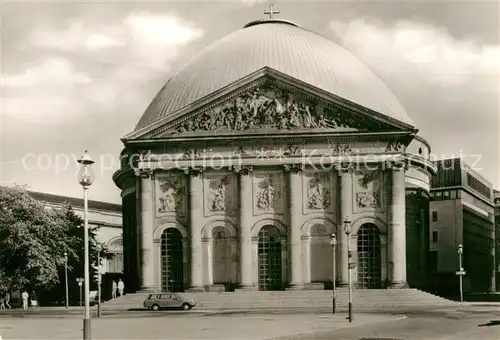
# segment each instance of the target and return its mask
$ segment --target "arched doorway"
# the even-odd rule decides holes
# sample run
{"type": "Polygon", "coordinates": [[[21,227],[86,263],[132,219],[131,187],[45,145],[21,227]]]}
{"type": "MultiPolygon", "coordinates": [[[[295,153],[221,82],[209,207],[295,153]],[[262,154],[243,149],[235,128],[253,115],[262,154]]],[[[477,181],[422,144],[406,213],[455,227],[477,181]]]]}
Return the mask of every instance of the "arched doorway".
{"type": "Polygon", "coordinates": [[[213,283],[216,284],[223,285],[228,289],[230,284],[232,281],[232,262],[230,240],[228,233],[226,229],[221,227],[218,227],[213,230],[212,256],[213,272],[213,283]]]}
{"type": "Polygon", "coordinates": [[[280,290],[283,288],[282,277],[281,236],[279,231],[275,226],[268,225],[261,228],[258,235],[258,262],[259,284],[259,290],[280,290]]]}
{"type": "Polygon", "coordinates": [[[184,288],[184,283],[183,274],[184,270],[183,265],[183,244],[181,232],[175,228],[168,228],[163,231],[161,238],[161,269],[162,291],[169,292],[182,292],[184,288]]]}
{"type": "Polygon", "coordinates": [[[310,258],[311,282],[322,283],[331,282],[333,277],[333,256],[331,242],[331,234],[325,224],[314,224],[310,230],[310,258]]]}
{"type": "Polygon", "coordinates": [[[361,226],[358,232],[357,241],[358,265],[357,267],[358,271],[358,277],[357,284],[359,288],[366,288],[370,289],[381,288],[382,284],[381,275],[381,248],[380,233],[378,227],[371,223],[366,223],[361,226]]]}

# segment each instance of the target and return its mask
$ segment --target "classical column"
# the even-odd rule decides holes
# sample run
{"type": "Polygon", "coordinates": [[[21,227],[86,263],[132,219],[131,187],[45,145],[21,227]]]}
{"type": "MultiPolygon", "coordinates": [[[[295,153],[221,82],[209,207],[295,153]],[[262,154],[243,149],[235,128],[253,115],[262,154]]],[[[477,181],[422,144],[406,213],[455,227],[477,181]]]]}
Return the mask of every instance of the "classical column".
{"type": "Polygon", "coordinates": [[[252,277],[252,239],[251,230],[252,224],[253,200],[251,167],[239,170],[240,192],[239,190],[240,208],[240,231],[240,289],[255,289],[252,277]]]}
{"type": "Polygon", "coordinates": [[[390,249],[390,259],[392,262],[392,273],[391,277],[390,288],[403,288],[407,286],[406,277],[406,232],[405,179],[405,172],[406,164],[402,160],[401,162],[393,162],[389,164],[392,178],[389,223],[390,249]]]}
{"type": "Polygon", "coordinates": [[[150,169],[146,169],[141,172],[141,228],[140,241],[141,285],[141,290],[143,291],[154,292],[156,289],[154,275],[153,242],[154,214],[153,192],[152,185],[154,181],[152,178],[152,172],[150,169]]]}
{"type": "Polygon", "coordinates": [[[337,275],[339,283],[339,286],[348,286],[348,251],[347,242],[350,241],[344,231],[344,222],[346,218],[352,219],[353,193],[352,168],[353,170],[355,164],[349,163],[343,163],[338,167],[340,178],[341,195],[340,200],[340,220],[337,229],[337,237],[338,257],[337,275]]]}
{"type": "Polygon", "coordinates": [[[161,270],[162,266],[161,247],[161,239],[154,239],[153,242],[153,255],[154,273],[155,287],[158,292],[162,290],[160,287],[162,286],[162,279],[161,270]]]}
{"type": "Polygon", "coordinates": [[[287,170],[289,174],[289,224],[290,228],[289,235],[291,266],[290,289],[302,289],[304,285],[304,282],[302,274],[302,260],[301,227],[302,204],[303,200],[302,185],[302,173],[301,168],[285,166],[285,170],[287,170]]]}
{"type": "Polygon", "coordinates": [[[302,236],[301,239],[302,243],[303,265],[303,281],[305,285],[306,285],[311,283],[311,262],[310,257],[311,259],[310,248],[310,237],[308,236],[302,236]]]}
{"type": "Polygon", "coordinates": [[[214,243],[213,239],[203,240],[205,242],[203,242],[206,248],[206,252],[207,259],[206,263],[207,267],[207,276],[206,280],[207,280],[206,284],[209,286],[213,285],[213,273],[214,269],[213,262],[213,251],[214,243]]]}
{"type": "Polygon", "coordinates": [[[189,211],[191,251],[191,281],[189,291],[204,291],[203,278],[203,254],[201,230],[203,226],[203,186],[202,173],[196,169],[191,169],[189,172],[189,211]]]}

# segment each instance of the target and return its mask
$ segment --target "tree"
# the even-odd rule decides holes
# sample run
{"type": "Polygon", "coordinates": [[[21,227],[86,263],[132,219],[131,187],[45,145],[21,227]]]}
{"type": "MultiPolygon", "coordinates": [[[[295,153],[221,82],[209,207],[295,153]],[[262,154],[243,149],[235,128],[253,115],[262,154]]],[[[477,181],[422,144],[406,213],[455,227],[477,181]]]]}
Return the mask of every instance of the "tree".
{"type": "Polygon", "coordinates": [[[58,269],[64,262],[64,252],[66,248],[66,236],[54,211],[46,211],[41,203],[33,199],[23,187],[0,187],[0,250],[1,286],[8,287],[12,290],[35,288],[44,288],[52,286],[58,282],[58,269]]]}
{"type": "MultiPolygon", "coordinates": [[[[0,288],[11,290],[23,289],[36,290],[43,294],[37,294],[44,300],[63,300],[65,295],[64,288],[64,271],[65,259],[64,254],[68,253],[68,275],[69,285],[73,292],[77,276],[83,278],[84,260],[84,234],[83,221],[73,210],[69,204],[56,208],[46,209],[44,204],[32,198],[23,187],[0,187],[0,288]]],[[[92,278],[96,275],[97,253],[97,227],[89,227],[90,271],[91,289],[95,289],[96,284],[92,278]]],[[[101,245],[101,255],[103,259],[110,255],[105,246],[101,245]]]]}
{"type": "MultiPolygon", "coordinates": [[[[84,278],[84,222],[82,218],[75,213],[71,205],[67,204],[54,210],[60,221],[66,237],[68,260],[68,279],[70,302],[75,305],[79,303],[79,288],[76,283],[76,278],[84,278]]],[[[111,255],[105,245],[98,243],[97,239],[98,227],[89,225],[89,244],[90,266],[89,270],[90,286],[90,290],[97,290],[97,270],[98,248],[101,247],[101,263],[111,255]]],[[[54,301],[63,301],[65,294],[65,281],[64,262],[59,271],[59,284],[44,292],[44,296],[48,299],[54,301]]]]}

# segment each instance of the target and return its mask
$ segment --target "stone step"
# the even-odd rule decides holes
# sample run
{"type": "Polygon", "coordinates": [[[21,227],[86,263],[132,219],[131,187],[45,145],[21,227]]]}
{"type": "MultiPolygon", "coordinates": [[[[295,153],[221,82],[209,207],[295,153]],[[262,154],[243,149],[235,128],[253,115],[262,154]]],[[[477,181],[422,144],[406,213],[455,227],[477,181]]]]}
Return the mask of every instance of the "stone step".
{"type": "MultiPolygon", "coordinates": [[[[199,309],[230,309],[281,308],[330,307],[333,293],[330,289],[322,291],[290,291],[268,292],[257,291],[249,292],[242,291],[234,292],[180,293],[186,297],[196,301],[199,309]]],[[[414,289],[381,290],[362,290],[358,289],[353,291],[353,300],[357,306],[370,307],[388,307],[398,306],[402,307],[421,306],[448,306],[455,303],[431,294],[414,289]]],[[[129,294],[128,295],[106,302],[103,307],[114,308],[139,308],[148,294],[144,293],[129,294]]],[[[342,288],[337,290],[337,304],[342,305],[347,304],[348,298],[348,290],[342,288]]]]}

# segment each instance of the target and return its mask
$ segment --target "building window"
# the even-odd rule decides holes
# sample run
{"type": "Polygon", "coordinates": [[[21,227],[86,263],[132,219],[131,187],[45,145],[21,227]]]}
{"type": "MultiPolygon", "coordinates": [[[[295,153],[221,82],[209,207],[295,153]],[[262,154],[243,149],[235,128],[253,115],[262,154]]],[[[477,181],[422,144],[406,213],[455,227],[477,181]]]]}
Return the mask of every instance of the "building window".
{"type": "Polygon", "coordinates": [[[438,220],[438,215],[437,211],[433,211],[432,214],[432,221],[435,222],[438,220]]]}
{"type": "Polygon", "coordinates": [[[448,191],[444,191],[443,194],[443,200],[446,200],[450,198],[450,192],[448,191]]]}
{"type": "Polygon", "coordinates": [[[438,241],[438,233],[437,231],[433,231],[432,234],[432,242],[435,243],[438,241]]]}
{"type": "Polygon", "coordinates": [[[113,252],[110,259],[107,260],[107,272],[112,273],[122,273],[123,269],[123,253],[119,252],[113,252]]]}
{"type": "Polygon", "coordinates": [[[456,199],[457,197],[457,192],[456,190],[452,190],[450,193],[450,199],[456,199]]]}

